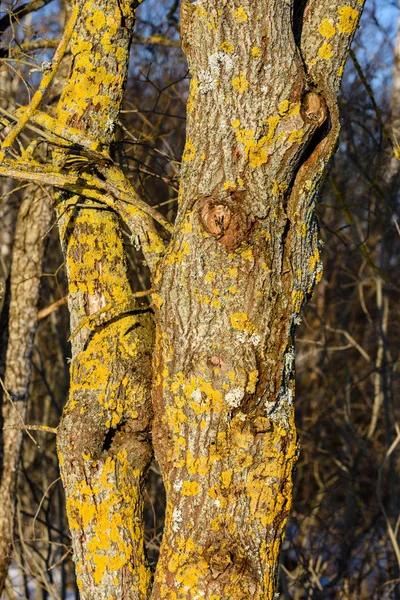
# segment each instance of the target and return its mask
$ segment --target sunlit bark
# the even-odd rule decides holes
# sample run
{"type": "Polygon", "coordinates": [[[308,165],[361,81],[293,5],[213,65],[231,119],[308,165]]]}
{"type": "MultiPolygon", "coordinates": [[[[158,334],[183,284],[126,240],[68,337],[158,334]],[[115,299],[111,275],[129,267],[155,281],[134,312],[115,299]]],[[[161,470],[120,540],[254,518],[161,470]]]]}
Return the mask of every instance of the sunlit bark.
{"type": "MultiPolygon", "coordinates": [[[[166,255],[151,220],[167,223],[138,203],[118,205],[112,195],[113,186],[134,197],[120,170],[110,163],[108,152],[123,95],[133,23],[135,2],[80,2],[79,16],[71,37],[72,71],[56,111],[57,134],[96,152],[98,177],[84,171],[71,179],[62,150],[52,172],[22,165],[39,180],[51,175],[58,186],[70,190],[86,185],[90,199],[59,191],[56,203],[68,277],[72,348],[71,389],[58,434],[58,447],[80,592],[82,600],[125,600],[141,598],[273,599],[276,592],[279,553],[292,498],[292,475],[298,452],[294,415],[294,332],[304,306],[322,272],[315,211],[319,188],[338,139],[339,125],[336,98],[347,54],[363,6],[359,1],[311,0],[303,9],[281,0],[183,1],[181,16],[182,43],[192,75],[178,217],[166,255]],[[152,453],[150,435],[153,409],[153,444],[167,490],[166,525],[153,590],[144,553],[141,489],[152,453]],[[119,217],[142,239],[144,254],[153,272],[153,314],[138,302],[129,285],[119,217]]],[[[15,132],[24,126],[27,114],[51,131],[55,120],[29,110],[20,117],[15,132]]],[[[17,178],[21,164],[9,162],[2,172],[17,178]]]]}
{"type": "Polygon", "coordinates": [[[295,43],[291,13],[285,2],[223,2],[216,6],[211,0],[195,5],[182,2],[182,40],[192,74],[188,107],[187,141],[183,157],[181,196],[174,237],[158,273],[159,293],[156,299],[157,336],[155,358],[153,441],[167,489],[166,525],[152,598],[273,598],[277,590],[278,556],[292,497],[292,472],[298,454],[293,410],[294,388],[294,332],[303,308],[322,272],[315,211],[317,194],[327,163],[335,148],[339,129],[336,96],[348,47],[358,22],[360,5],[312,2],[304,12],[299,45],[295,43]]]}

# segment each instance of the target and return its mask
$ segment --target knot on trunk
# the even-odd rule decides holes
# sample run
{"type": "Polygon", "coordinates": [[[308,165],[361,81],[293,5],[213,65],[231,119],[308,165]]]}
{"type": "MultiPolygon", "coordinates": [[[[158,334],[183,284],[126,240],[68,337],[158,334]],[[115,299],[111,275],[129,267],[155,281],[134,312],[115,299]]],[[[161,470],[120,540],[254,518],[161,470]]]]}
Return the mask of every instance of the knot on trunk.
{"type": "Polygon", "coordinates": [[[318,124],[319,126],[324,123],[328,115],[328,111],[326,102],[324,98],[320,95],[314,92],[310,92],[305,95],[302,101],[301,110],[301,114],[304,120],[318,124]]]}
{"type": "Polygon", "coordinates": [[[234,561],[234,556],[231,550],[231,541],[226,540],[219,543],[211,544],[205,551],[204,557],[208,563],[211,572],[214,578],[216,578],[230,567],[234,561]]]}
{"type": "Polygon", "coordinates": [[[207,562],[213,579],[218,581],[222,588],[236,577],[240,577],[242,590],[247,592],[247,597],[251,598],[255,597],[260,579],[257,572],[257,566],[253,562],[251,557],[239,540],[229,537],[225,539],[214,540],[209,543],[204,552],[204,558],[207,562]]]}
{"type": "Polygon", "coordinates": [[[240,198],[236,197],[243,194],[239,192],[235,192],[231,194],[229,199],[218,199],[213,196],[205,197],[200,205],[199,212],[199,217],[202,228],[209,234],[215,238],[230,252],[234,250],[247,238],[251,223],[248,216],[239,203],[240,198]]]}

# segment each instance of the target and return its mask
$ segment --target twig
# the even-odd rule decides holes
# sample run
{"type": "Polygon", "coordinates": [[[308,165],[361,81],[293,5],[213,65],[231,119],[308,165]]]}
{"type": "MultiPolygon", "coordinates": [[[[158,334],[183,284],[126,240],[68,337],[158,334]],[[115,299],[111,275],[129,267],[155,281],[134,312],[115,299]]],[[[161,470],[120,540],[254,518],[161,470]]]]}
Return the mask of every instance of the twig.
{"type": "Polygon", "coordinates": [[[68,303],[68,295],[67,295],[52,303],[43,309],[39,311],[37,317],[38,321],[39,321],[43,319],[60,308],[62,306],[68,303]]]}
{"type": "Polygon", "coordinates": [[[43,431],[45,432],[57,434],[57,428],[50,427],[45,425],[34,425],[36,424],[29,425],[25,425],[25,424],[22,426],[7,426],[2,429],[4,430],[8,430],[19,429],[27,431],[43,431]]]}
{"type": "MultiPolygon", "coordinates": [[[[21,429],[22,429],[26,428],[24,420],[21,414],[15,405],[15,404],[11,396],[7,390],[4,383],[3,379],[0,377],[0,384],[6,397],[10,402],[13,407],[16,411],[21,421],[22,425],[21,429]]],[[[29,432],[27,429],[27,433],[29,437],[38,448],[40,448],[40,446],[29,432]]]]}
{"type": "Polygon", "coordinates": [[[41,507],[47,494],[53,485],[54,485],[59,481],[61,480],[61,477],[57,477],[52,483],[50,483],[43,494],[38,506],[37,510],[34,516],[32,523],[33,536],[33,540],[36,540],[35,531],[35,523],[41,509],[41,507]]]}
{"type": "Polygon", "coordinates": [[[11,177],[17,179],[24,179],[46,185],[50,185],[73,192],[75,194],[96,200],[119,212],[119,203],[121,202],[133,206],[153,219],[163,226],[165,230],[172,234],[173,226],[156,210],[138,197],[136,193],[128,193],[120,189],[115,185],[107,181],[103,181],[99,178],[85,173],[77,174],[51,172],[47,169],[27,164],[22,165],[18,164],[6,164],[4,163],[0,165],[0,176],[11,177]],[[105,195],[104,191],[108,192],[111,195],[105,195]]]}

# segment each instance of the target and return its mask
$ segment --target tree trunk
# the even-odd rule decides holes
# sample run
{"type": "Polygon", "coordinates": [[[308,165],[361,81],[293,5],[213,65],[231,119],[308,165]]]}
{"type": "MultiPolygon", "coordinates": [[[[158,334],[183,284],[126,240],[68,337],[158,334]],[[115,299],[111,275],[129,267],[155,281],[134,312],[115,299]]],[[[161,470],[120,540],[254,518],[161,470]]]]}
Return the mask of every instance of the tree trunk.
{"type": "Polygon", "coordinates": [[[11,293],[9,315],[8,343],[6,356],[2,413],[2,430],[0,505],[0,590],[3,589],[10,559],[12,536],[13,538],[15,500],[18,464],[21,448],[23,432],[22,428],[26,412],[31,373],[31,358],[35,333],[37,325],[37,312],[45,242],[45,237],[50,224],[51,211],[45,191],[35,186],[29,186],[24,194],[24,199],[19,211],[14,241],[11,271],[11,293]]]}
{"type": "MultiPolygon", "coordinates": [[[[120,223],[115,213],[82,198],[60,192],[57,201],[61,238],[67,265],[72,352],[70,393],[58,431],[58,448],[81,600],[128,600],[148,598],[151,575],[144,554],[144,544],[142,487],[152,455],[150,440],[151,400],[151,361],[154,333],[153,319],[148,307],[142,305],[134,298],[129,282],[120,223]],[[74,206],[79,202],[90,204],[87,209],[74,206]]],[[[127,70],[135,2],[84,3],[71,40],[73,68],[57,109],[58,127],[83,131],[96,151],[108,151],[122,99],[127,70]]],[[[111,168],[108,173],[116,178],[119,173],[111,168]]]]}
{"type": "Polygon", "coordinates": [[[286,3],[261,1],[203,2],[195,6],[184,0],[181,15],[182,40],[193,78],[188,105],[187,140],[183,158],[181,196],[173,240],[154,280],[160,287],[155,303],[157,328],[154,368],[154,411],[153,442],[167,490],[166,523],[152,598],[274,598],[277,587],[279,551],[292,499],[292,474],[298,453],[293,409],[294,387],[294,358],[293,337],[304,304],[322,273],[315,213],[316,197],[327,162],[335,148],[339,128],[337,114],[336,93],[350,38],[356,27],[360,12],[351,6],[310,2],[304,12],[300,47],[295,44],[291,14],[286,3]]]}
{"type": "MultiPolygon", "coordinates": [[[[348,50],[360,16],[362,1],[352,0],[344,7],[336,0],[311,0],[297,3],[261,0],[199,0],[195,3],[183,0],[181,16],[182,42],[192,75],[178,217],[167,252],[158,260],[164,249],[149,216],[128,203],[117,207],[133,232],[140,234],[146,259],[153,270],[153,318],[148,308],[139,304],[129,285],[118,217],[103,204],[117,208],[111,194],[92,192],[100,183],[86,167],[74,181],[64,170],[77,160],[61,156],[60,176],[52,178],[67,189],[85,185],[90,199],[59,192],[57,207],[68,276],[72,339],[71,390],[58,433],[58,445],[81,600],[177,599],[273,599],[277,589],[279,551],[292,498],[292,475],[298,451],[294,415],[294,332],[304,306],[322,272],[315,212],[317,195],[330,158],[335,150],[339,129],[336,97],[348,50]],[[151,456],[151,390],[154,410],[153,444],[164,478],[167,494],[166,524],[153,589],[144,554],[141,489],[151,456]],[[157,337],[153,351],[154,321],[157,337]]],[[[58,133],[70,140],[78,138],[98,154],[94,168],[106,181],[108,190],[121,189],[141,207],[120,170],[110,163],[107,152],[122,99],[133,21],[134,2],[82,2],[71,42],[74,65],[57,109],[57,120],[31,113],[42,126],[56,124],[58,133]]],[[[46,177],[46,173],[36,168],[24,171],[26,177],[46,177]]],[[[18,164],[10,163],[12,176],[18,176],[18,164]]]]}

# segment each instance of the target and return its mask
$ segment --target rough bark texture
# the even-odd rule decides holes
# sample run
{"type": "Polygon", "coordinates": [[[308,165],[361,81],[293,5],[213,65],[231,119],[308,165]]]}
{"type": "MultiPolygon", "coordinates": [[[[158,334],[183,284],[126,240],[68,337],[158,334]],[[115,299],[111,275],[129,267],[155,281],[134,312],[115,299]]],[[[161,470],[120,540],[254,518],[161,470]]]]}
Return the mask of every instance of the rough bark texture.
{"type": "MultiPolygon", "coordinates": [[[[151,360],[154,324],[149,310],[134,299],[129,282],[119,220],[114,213],[95,205],[88,209],[74,208],[78,198],[60,194],[58,200],[62,244],[65,252],[68,278],[72,339],[71,388],[58,433],[58,444],[62,477],[65,488],[78,583],[82,600],[128,600],[148,597],[150,577],[144,554],[141,488],[152,454],[149,438],[150,417],[151,360]]],[[[71,75],[61,97],[56,116],[59,126],[81,130],[93,144],[93,148],[107,150],[112,139],[124,89],[134,17],[135,2],[104,2],[82,2],[80,15],[71,40],[71,50],[74,57],[71,75]]]]}
{"type": "Polygon", "coordinates": [[[48,198],[40,188],[31,185],[25,192],[23,201],[19,211],[14,241],[11,271],[11,292],[9,314],[8,344],[5,365],[4,385],[7,391],[7,395],[2,392],[3,400],[2,412],[1,465],[0,504],[0,590],[3,589],[10,559],[14,522],[14,508],[18,466],[23,434],[21,427],[24,423],[31,373],[31,358],[35,331],[37,326],[37,311],[46,233],[49,227],[51,214],[48,198]]]}
{"type": "MultiPolygon", "coordinates": [[[[343,5],[335,0],[290,3],[282,0],[199,0],[195,4],[182,0],[182,43],[192,74],[178,216],[172,240],[162,260],[156,260],[163,249],[149,218],[127,205],[121,213],[132,229],[138,228],[153,276],[156,341],[153,349],[154,325],[151,313],[134,299],[128,280],[118,217],[91,194],[92,201],[60,193],[57,206],[68,273],[72,339],[71,391],[58,432],[58,445],[81,600],[186,599],[273,599],[276,592],[279,552],[292,497],[292,474],[298,452],[294,416],[294,332],[304,306],[322,272],[315,214],[316,197],[327,165],[336,145],[339,129],[336,97],[347,53],[363,6],[358,0],[343,5]],[[151,456],[151,390],[153,390],[153,445],[162,470],[167,492],[166,525],[153,590],[144,554],[141,488],[151,456]]],[[[58,131],[84,137],[84,147],[106,154],[122,99],[134,16],[134,2],[81,1],[80,14],[71,38],[72,70],[56,113],[58,131]]],[[[107,181],[128,186],[119,170],[112,166],[97,167],[107,181]]]]}
{"type": "Polygon", "coordinates": [[[360,6],[354,3],[344,7],[337,3],[309,2],[305,11],[300,46],[295,43],[291,13],[287,3],[243,0],[217,3],[205,0],[194,5],[184,0],[181,15],[182,40],[193,78],[188,105],[187,141],[183,157],[180,205],[173,239],[156,278],[159,290],[156,302],[157,333],[155,359],[153,442],[167,488],[167,518],[152,598],[271,599],[276,594],[279,550],[292,498],[292,471],[298,454],[293,410],[294,368],[293,334],[304,304],[322,273],[315,216],[316,195],[327,163],[335,148],[338,132],[336,94],[350,40],[358,22],[360,6]]]}

